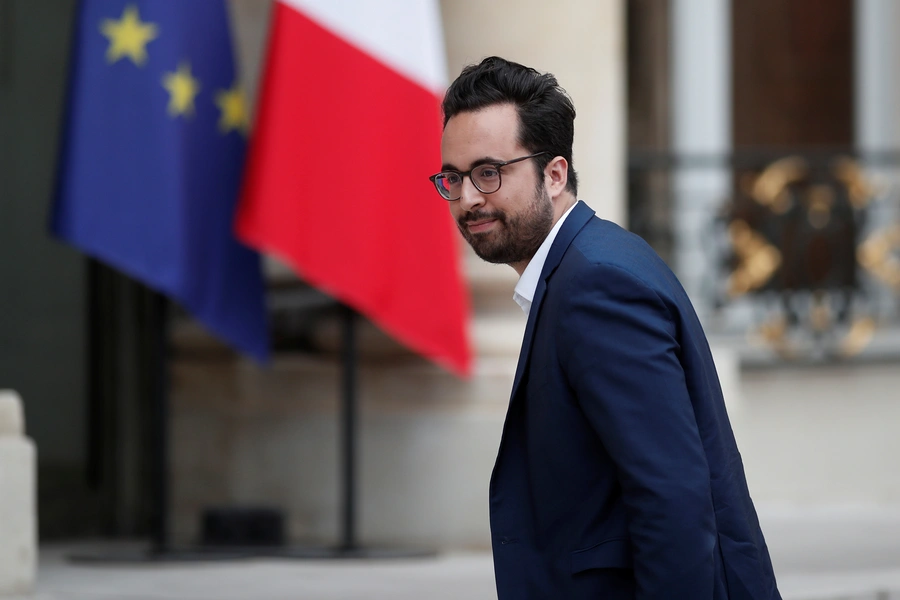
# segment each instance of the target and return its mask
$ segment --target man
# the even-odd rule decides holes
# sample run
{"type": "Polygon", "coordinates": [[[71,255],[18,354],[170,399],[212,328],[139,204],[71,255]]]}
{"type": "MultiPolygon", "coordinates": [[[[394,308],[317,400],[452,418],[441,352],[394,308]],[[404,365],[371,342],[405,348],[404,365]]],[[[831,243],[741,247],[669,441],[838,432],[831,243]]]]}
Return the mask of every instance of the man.
{"type": "Polygon", "coordinates": [[[493,56],[465,69],[449,89],[443,103],[442,171],[430,178],[448,204],[463,236],[483,260],[511,265],[520,275],[514,298],[529,315],[509,407],[490,487],[490,511],[496,581],[499,599],[780,599],[770,560],[749,493],[708,344],[687,295],[666,265],[640,238],[597,216],[585,203],[577,201],[577,179],[571,163],[575,108],[554,77],[493,56]]]}

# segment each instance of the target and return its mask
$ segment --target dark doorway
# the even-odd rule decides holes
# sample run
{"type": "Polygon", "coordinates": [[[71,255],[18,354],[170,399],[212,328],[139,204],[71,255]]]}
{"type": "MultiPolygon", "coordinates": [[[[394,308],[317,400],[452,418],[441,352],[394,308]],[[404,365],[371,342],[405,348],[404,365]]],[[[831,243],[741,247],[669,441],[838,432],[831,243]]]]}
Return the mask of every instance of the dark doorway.
{"type": "Polygon", "coordinates": [[[38,448],[38,496],[41,539],[104,535],[138,535],[148,532],[150,491],[147,473],[148,376],[147,343],[152,325],[146,318],[150,293],[50,237],[47,226],[52,201],[60,127],[64,113],[68,59],[76,1],[1,0],[0,5],[0,310],[0,387],[14,389],[23,397],[27,432],[38,448]]]}
{"type": "Polygon", "coordinates": [[[733,95],[733,143],[736,151],[750,147],[807,147],[812,146],[851,147],[854,141],[854,5],[852,0],[732,0],[733,95]]]}

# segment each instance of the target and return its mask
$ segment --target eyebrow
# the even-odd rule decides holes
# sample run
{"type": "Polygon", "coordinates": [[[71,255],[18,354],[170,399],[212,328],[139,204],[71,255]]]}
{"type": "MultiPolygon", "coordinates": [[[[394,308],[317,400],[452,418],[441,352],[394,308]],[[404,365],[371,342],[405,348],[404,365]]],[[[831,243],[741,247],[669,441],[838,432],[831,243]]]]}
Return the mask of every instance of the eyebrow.
{"type": "MultiPolygon", "coordinates": [[[[472,169],[485,164],[494,164],[506,162],[502,160],[494,157],[487,156],[478,159],[472,162],[469,169],[472,169]]],[[[441,168],[441,171],[453,171],[460,172],[462,170],[449,163],[444,163],[441,168]]]]}

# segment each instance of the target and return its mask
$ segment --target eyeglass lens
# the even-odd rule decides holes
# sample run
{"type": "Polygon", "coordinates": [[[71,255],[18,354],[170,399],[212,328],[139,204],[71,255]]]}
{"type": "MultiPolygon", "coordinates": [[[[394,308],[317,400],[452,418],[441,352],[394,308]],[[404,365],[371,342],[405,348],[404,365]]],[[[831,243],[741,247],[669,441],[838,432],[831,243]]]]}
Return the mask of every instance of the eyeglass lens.
{"type": "MultiPolygon", "coordinates": [[[[482,165],[472,170],[470,176],[477,189],[483,193],[491,193],[496,192],[499,188],[501,183],[499,170],[492,165],[482,165]]],[[[453,172],[445,172],[435,180],[438,185],[439,191],[444,198],[461,198],[463,177],[459,173],[453,172]]]]}

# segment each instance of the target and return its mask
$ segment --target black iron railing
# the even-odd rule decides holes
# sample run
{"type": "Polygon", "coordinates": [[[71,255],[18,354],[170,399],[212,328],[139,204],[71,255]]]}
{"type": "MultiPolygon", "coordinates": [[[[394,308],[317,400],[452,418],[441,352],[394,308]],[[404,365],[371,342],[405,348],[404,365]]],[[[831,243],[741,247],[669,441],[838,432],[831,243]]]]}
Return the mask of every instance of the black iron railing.
{"type": "Polygon", "coordinates": [[[900,327],[900,151],[866,152],[845,148],[748,150],[726,155],[687,155],[634,151],[628,157],[629,227],[649,241],[679,274],[702,314],[724,331],[745,331],[785,358],[842,358],[863,352],[878,331],[900,327]]]}

